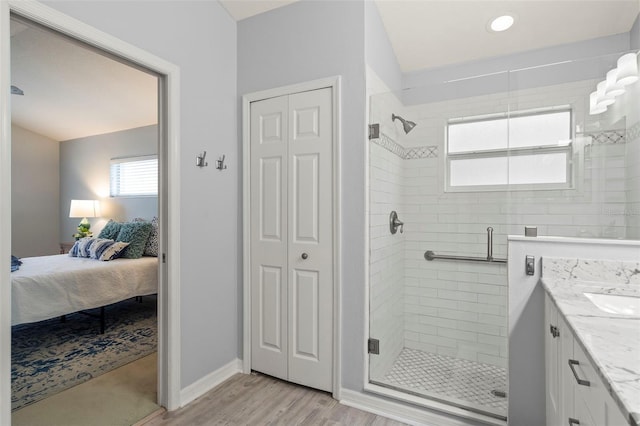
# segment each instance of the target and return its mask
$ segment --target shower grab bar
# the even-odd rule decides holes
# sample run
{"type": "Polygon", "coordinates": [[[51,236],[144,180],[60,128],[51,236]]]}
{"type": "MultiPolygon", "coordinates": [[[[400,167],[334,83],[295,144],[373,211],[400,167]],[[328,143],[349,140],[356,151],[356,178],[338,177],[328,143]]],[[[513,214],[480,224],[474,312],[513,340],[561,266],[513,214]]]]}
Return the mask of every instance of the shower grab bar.
{"type": "Polygon", "coordinates": [[[436,255],[433,251],[429,250],[425,252],[424,256],[427,261],[430,261],[438,259],[445,260],[452,260],[469,261],[478,262],[501,263],[507,263],[507,258],[493,258],[493,228],[488,226],[487,231],[487,257],[454,256],[456,255],[436,255]]]}

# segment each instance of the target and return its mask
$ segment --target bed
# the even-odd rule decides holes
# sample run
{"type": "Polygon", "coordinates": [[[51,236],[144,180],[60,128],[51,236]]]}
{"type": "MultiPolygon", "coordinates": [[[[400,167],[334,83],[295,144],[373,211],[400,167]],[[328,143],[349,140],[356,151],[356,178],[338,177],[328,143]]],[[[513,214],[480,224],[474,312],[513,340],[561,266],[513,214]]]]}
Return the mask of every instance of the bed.
{"type": "Polygon", "coordinates": [[[12,289],[12,325],[36,322],[94,308],[101,308],[102,320],[102,333],[104,330],[104,307],[108,305],[128,299],[157,293],[158,283],[158,258],[146,256],[136,259],[117,259],[105,261],[62,254],[58,255],[21,258],[22,264],[18,270],[11,273],[12,289]]]}

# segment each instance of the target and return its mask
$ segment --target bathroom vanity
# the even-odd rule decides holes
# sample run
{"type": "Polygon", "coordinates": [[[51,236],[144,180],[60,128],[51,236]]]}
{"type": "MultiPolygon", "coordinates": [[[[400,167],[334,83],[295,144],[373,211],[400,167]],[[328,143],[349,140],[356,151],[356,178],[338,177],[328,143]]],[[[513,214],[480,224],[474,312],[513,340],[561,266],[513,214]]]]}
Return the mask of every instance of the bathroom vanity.
{"type": "Polygon", "coordinates": [[[640,426],[640,262],[599,261],[544,257],[542,261],[542,284],[545,291],[545,367],[546,389],[546,423],[550,426],[555,425],[640,426]]]}

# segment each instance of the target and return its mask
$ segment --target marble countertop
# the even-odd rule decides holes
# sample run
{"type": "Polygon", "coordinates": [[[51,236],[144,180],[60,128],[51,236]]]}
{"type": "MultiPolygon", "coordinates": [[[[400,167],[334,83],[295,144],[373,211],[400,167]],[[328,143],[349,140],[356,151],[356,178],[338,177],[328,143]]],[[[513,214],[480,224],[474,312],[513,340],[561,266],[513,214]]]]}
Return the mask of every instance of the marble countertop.
{"type": "Polygon", "coordinates": [[[632,425],[640,426],[640,316],[635,316],[607,313],[598,309],[583,293],[597,293],[640,297],[640,262],[602,261],[555,258],[544,257],[542,261],[542,284],[573,332],[581,346],[598,372],[605,386],[632,425]]]}

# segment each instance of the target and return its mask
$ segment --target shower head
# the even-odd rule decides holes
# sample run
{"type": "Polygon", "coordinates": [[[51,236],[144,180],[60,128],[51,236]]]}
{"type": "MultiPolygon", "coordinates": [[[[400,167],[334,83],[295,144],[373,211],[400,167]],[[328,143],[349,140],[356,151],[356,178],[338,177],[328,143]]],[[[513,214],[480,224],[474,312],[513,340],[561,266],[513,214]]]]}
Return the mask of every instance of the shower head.
{"type": "Polygon", "coordinates": [[[407,135],[416,125],[416,123],[411,121],[406,120],[401,117],[394,114],[392,114],[392,121],[395,121],[396,119],[400,120],[403,125],[403,129],[407,135]]]}

